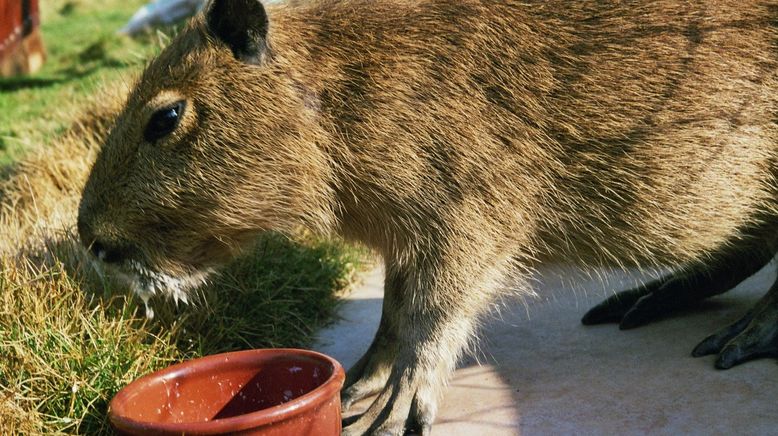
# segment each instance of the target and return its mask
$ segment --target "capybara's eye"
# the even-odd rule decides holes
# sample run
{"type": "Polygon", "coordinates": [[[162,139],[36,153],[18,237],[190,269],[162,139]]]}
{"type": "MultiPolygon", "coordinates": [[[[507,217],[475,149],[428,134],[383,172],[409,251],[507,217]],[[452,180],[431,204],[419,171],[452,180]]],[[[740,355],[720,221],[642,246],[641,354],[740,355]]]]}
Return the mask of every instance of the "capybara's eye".
{"type": "Polygon", "coordinates": [[[144,137],[147,141],[152,142],[169,134],[175,129],[183,113],[185,105],[185,101],[180,101],[172,105],[154,112],[151,117],[144,131],[144,137]]]}

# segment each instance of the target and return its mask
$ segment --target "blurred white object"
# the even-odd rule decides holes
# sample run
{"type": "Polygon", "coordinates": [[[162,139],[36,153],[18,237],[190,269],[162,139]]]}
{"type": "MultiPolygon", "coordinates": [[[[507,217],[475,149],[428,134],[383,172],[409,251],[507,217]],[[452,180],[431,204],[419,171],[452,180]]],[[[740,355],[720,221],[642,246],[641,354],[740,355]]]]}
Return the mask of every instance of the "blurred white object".
{"type": "MultiPolygon", "coordinates": [[[[119,30],[119,34],[134,35],[143,30],[153,26],[170,24],[182,19],[193,15],[203,8],[207,0],[154,0],[137,11],[123,28],[119,30]]],[[[281,3],[285,0],[263,0],[264,4],[281,3]]]]}
{"type": "Polygon", "coordinates": [[[205,0],[156,0],[144,6],[136,12],[125,26],[118,32],[122,34],[133,35],[149,27],[160,25],[170,24],[187,17],[193,15],[201,9],[205,5],[205,0]]]}

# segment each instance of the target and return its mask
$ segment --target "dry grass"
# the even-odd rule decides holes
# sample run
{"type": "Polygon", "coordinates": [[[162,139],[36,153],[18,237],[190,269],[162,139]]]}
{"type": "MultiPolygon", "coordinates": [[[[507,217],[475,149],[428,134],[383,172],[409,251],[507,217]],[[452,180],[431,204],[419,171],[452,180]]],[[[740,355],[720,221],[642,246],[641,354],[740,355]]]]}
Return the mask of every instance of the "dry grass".
{"type": "Polygon", "coordinates": [[[296,243],[274,234],[263,238],[253,252],[228,267],[203,293],[208,304],[178,308],[156,302],[157,316],[153,322],[146,320],[136,301],[111,282],[105,282],[93,271],[74,234],[75,215],[81,188],[113,108],[101,106],[86,112],[91,115],[51,145],[12,167],[4,169],[0,178],[0,434],[107,433],[106,406],[117,390],[136,377],[180,359],[234,349],[269,346],[305,346],[314,328],[328,319],[336,302],[334,294],[349,285],[362,253],[342,244],[302,237],[296,243]]]}

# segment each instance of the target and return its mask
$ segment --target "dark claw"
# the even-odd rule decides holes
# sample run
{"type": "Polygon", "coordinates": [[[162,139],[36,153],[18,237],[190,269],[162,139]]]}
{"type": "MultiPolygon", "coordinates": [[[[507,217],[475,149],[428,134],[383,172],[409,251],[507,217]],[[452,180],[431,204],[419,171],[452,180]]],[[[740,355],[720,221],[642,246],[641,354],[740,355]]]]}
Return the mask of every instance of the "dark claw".
{"type": "Polygon", "coordinates": [[[415,411],[412,411],[407,425],[405,435],[416,435],[427,436],[431,434],[432,422],[432,417],[426,416],[414,416],[415,411]]]}
{"type": "Polygon", "coordinates": [[[429,409],[419,405],[418,398],[414,398],[407,422],[406,423],[406,435],[416,435],[427,436],[431,434],[431,429],[434,419],[434,414],[429,409]]]}
{"type": "Polygon", "coordinates": [[[584,315],[581,321],[584,325],[592,325],[606,323],[616,323],[621,321],[623,317],[641,297],[649,293],[653,287],[658,287],[658,282],[652,282],[645,286],[631,290],[622,292],[612,296],[591,309],[584,315]]]}
{"type": "Polygon", "coordinates": [[[701,342],[693,349],[692,354],[693,357],[700,357],[712,354],[716,354],[722,348],[722,344],[720,344],[720,340],[717,335],[711,335],[705,339],[701,342]]]}
{"type": "Polygon", "coordinates": [[[714,366],[719,369],[728,369],[739,364],[759,357],[778,356],[778,282],[776,282],[768,293],[741,319],[717,333],[703,340],[694,350],[692,355],[696,357],[718,353],[719,355],[714,366]]]}

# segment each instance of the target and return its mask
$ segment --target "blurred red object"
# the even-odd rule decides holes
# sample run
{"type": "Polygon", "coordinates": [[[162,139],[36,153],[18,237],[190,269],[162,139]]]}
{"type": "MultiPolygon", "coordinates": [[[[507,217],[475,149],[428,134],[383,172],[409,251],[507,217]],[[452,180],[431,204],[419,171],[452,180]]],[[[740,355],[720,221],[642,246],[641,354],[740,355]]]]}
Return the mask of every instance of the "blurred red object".
{"type": "Polygon", "coordinates": [[[45,52],[39,29],[40,20],[38,0],[0,0],[0,76],[10,76],[35,72],[42,66],[45,58],[45,52]]]}

